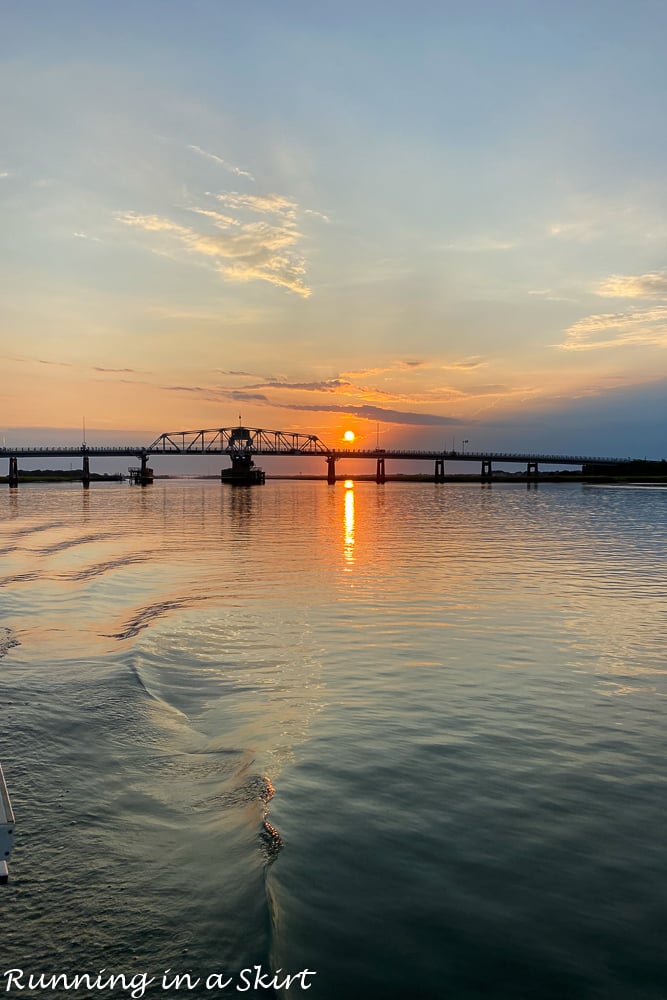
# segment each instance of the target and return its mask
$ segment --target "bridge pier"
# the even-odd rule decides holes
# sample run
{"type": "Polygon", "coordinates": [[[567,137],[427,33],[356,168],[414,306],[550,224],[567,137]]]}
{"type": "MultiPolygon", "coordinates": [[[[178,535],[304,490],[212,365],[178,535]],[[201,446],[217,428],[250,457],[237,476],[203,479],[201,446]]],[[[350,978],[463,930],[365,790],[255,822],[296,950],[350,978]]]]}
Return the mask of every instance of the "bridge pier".
{"type": "Polygon", "coordinates": [[[18,487],[18,460],[16,456],[9,456],[9,486],[13,488],[18,487]]]}
{"type": "Polygon", "coordinates": [[[489,459],[483,459],[481,465],[481,476],[482,482],[492,482],[492,461],[489,459]]]}
{"type": "Polygon", "coordinates": [[[376,483],[380,484],[384,484],[386,480],[385,471],[385,461],[384,457],[377,459],[376,476],[376,483]]]}
{"type": "Polygon", "coordinates": [[[335,462],[335,457],[331,455],[327,457],[327,481],[329,485],[334,485],[336,481],[335,462]]]}
{"type": "Polygon", "coordinates": [[[444,458],[436,458],[435,462],[434,481],[437,483],[441,483],[445,481],[445,462],[444,458]]]}
{"type": "Polygon", "coordinates": [[[261,485],[265,484],[265,473],[263,469],[256,468],[250,452],[231,453],[231,469],[221,469],[221,482],[244,486],[261,485]]]}
{"type": "Polygon", "coordinates": [[[84,489],[89,488],[90,482],[90,476],[89,455],[84,451],[82,458],[82,484],[84,489]]]}
{"type": "Polygon", "coordinates": [[[143,451],[140,456],[141,465],[140,478],[141,485],[148,485],[153,483],[153,470],[148,467],[148,455],[143,451]]]}
{"type": "Polygon", "coordinates": [[[148,468],[148,456],[146,452],[142,452],[136,455],[139,459],[142,465],[129,468],[129,476],[132,483],[144,486],[153,483],[153,478],[154,474],[152,468],[148,468]]]}

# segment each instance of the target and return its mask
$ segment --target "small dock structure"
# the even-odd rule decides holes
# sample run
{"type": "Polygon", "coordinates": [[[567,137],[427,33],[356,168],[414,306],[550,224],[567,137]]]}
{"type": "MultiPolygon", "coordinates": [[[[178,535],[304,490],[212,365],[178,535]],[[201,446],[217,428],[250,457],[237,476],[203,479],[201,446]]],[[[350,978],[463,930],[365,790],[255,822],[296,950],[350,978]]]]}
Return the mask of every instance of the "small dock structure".
{"type": "Polygon", "coordinates": [[[153,483],[154,477],[154,469],[148,466],[146,456],[142,454],[141,459],[142,461],[140,466],[131,466],[128,470],[129,479],[132,484],[139,485],[147,485],[153,483]]]}

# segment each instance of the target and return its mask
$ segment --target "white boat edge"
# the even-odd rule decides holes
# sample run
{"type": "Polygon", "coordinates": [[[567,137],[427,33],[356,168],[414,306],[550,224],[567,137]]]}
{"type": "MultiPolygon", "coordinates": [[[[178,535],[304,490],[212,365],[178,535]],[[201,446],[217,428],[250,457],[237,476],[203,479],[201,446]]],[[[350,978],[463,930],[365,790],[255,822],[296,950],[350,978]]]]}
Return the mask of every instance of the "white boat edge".
{"type": "Polygon", "coordinates": [[[6,884],[9,877],[7,863],[12,851],[15,820],[1,764],[0,766],[0,884],[6,884]]]}

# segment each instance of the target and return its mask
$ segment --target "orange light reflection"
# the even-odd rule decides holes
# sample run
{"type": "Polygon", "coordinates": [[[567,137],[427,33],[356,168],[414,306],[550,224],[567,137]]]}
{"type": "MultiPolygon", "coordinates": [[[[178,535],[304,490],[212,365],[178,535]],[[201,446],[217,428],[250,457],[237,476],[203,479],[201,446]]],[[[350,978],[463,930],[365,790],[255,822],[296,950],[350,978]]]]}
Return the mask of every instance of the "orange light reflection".
{"type": "Polygon", "coordinates": [[[349,567],[354,563],[355,527],[355,506],[354,483],[350,480],[346,480],[344,484],[346,492],[344,498],[344,558],[349,567]]]}

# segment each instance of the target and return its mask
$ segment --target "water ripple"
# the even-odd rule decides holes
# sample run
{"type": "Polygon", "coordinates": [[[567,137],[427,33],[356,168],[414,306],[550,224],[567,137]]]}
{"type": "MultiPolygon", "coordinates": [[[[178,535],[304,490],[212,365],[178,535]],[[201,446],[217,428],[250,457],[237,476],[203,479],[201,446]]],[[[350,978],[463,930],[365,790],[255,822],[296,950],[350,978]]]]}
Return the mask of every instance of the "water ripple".
{"type": "Polygon", "coordinates": [[[34,553],[42,555],[51,555],[69,548],[76,547],[104,540],[114,539],[117,537],[114,533],[106,532],[100,532],[87,535],[81,535],[75,538],[62,540],[51,545],[32,550],[34,553]]]}
{"type": "Polygon", "coordinates": [[[0,658],[4,657],[11,648],[18,646],[20,642],[16,637],[12,629],[6,626],[0,627],[0,658]]]}
{"type": "Polygon", "coordinates": [[[0,587],[8,586],[12,584],[33,581],[39,578],[39,574],[35,572],[25,572],[8,576],[0,579],[0,587]]]}
{"type": "Polygon", "coordinates": [[[149,561],[154,553],[140,553],[130,554],[86,567],[82,569],[59,574],[60,578],[73,581],[85,581],[104,574],[115,569],[124,568],[132,565],[149,561]]]}
{"type": "Polygon", "coordinates": [[[155,620],[165,617],[171,612],[186,609],[198,603],[211,600],[217,595],[190,595],[185,597],[166,600],[143,607],[130,618],[119,632],[109,634],[105,632],[104,637],[124,640],[135,636],[150,626],[155,620]]]}

